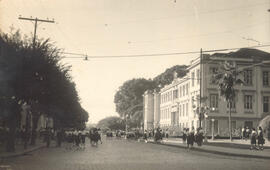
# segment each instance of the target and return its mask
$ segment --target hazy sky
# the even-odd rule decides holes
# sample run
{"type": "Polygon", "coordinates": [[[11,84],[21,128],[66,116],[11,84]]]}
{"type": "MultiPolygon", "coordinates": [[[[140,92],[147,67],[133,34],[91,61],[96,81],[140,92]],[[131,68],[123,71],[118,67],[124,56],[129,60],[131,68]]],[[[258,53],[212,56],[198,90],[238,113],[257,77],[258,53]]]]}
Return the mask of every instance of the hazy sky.
{"type": "MultiPolygon", "coordinates": [[[[63,48],[67,52],[71,52],[87,54],[91,56],[116,55],[146,54],[197,51],[201,48],[205,50],[238,47],[244,47],[262,44],[270,44],[270,13],[266,11],[270,8],[270,0],[174,0],[0,0],[0,29],[7,33],[11,25],[21,30],[24,34],[32,35],[34,26],[31,22],[18,20],[19,15],[26,17],[37,17],[41,19],[54,19],[56,24],[42,23],[38,25],[37,34],[40,38],[50,38],[59,48],[63,48]]],[[[94,123],[107,116],[117,115],[113,101],[114,95],[118,88],[127,80],[141,77],[152,78],[161,73],[167,68],[177,64],[186,64],[199,55],[178,55],[174,56],[159,56],[135,58],[115,58],[91,59],[87,62],[80,59],[64,59],[63,62],[72,65],[72,74],[84,108],[90,113],[90,122],[94,123]]],[[[262,49],[270,52],[270,47],[262,49]]]]}

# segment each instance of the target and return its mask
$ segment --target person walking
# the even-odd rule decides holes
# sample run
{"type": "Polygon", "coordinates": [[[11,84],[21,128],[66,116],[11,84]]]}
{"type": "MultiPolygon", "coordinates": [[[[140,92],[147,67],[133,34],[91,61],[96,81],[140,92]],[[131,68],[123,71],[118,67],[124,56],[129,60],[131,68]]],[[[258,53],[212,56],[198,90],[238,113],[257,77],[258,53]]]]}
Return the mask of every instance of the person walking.
{"type": "Polygon", "coordinates": [[[150,130],[148,134],[148,137],[151,138],[152,138],[153,130],[150,130]]]}
{"type": "Polygon", "coordinates": [[[51,129],[50,128],[46,128],[45,137],[46,146],[49,147],[50,145],[52,133],[51,135],[51,129]]]}
{"type": "Polygon", "coordinates": [[[57,137],[57,147],[61,147],[62,142],[64,134],[63,136],[63,130],[59,130],[61,129],[57,130],[56,139],[57,137]]]}
{"type": "Polygon", "coordinates": [[[198,128],[197,131],[196,135],[195,136],[195,140],[198,146],[202,146],[203,136],[203,132],[202,128],[198,128]]]}
{"type": "Polygon", "coordinates": [[[246,136],[245,134],[246,139],[250,138],[250,136],[252,131],[251,128],[250,130],[248,126],[246,129],[246,136]]]}
{"type": "Polygon", "coordinates": [[[242,140],[246,139],[246,128],[244,126],[242,129],[242,140]]]}
{"type": "Polygon", "coordinates": [[[256,147],[256,141],[257,133],[254,128],[253,128],[250,135],[250,139],[251,145],[250,150],[254,149],[258,149],[256,147]]]}
{"type": "Polygon", "coordinates": [[[169,134],[169,130],[167,129],[166,128],[165,135],[167,142],[168,140],[169,134]]]}
{"type": "Polygon", "coordinates": [[[263,135],[263,131],[261,127],[258,127],[258,138],[257,136],[258,144],[258,149],[263,150],[263,146],[265,142],[263,135]]]}
{"type": "Polygon", "coordinates": [[[144,132],[143,138],[146,144],[148,142],[147,135],[148,134],[146,129],[144,132]]]}
{"type": "Polygon", "coordinates": [[[194,133],[194,128],[193,126],[191,130],[190,131],[188,127],[187,132],[187,145],[188,149],[192,148],[194,143],[195,137],[194,135],[195,131],[194,133]]]}
{"type": "Polygon", "coordinates": [[[185,127],[183,130],[183,143],[186,143],[187,137],[187,131],[185,127]]]}
{"type": "Polygon", "coordinates": [[[86,131],[84,129],[81,134],[81,138],[82,148],[85,149],[85,143],[86,135],[86,131]]]}

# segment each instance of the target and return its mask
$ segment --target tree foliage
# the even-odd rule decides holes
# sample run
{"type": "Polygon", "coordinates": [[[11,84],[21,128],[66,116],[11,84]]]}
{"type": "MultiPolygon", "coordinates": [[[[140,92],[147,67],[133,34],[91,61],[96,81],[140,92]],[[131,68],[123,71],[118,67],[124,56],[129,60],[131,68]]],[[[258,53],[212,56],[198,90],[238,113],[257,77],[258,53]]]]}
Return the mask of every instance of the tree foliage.
{"type": "Polygon", "coordinates": [[[2,97],[1,103],[3,112],[2,111],[0,117],[10,117],[15,113],[18,118],[19,111],[13,112],[13,108],[20,108],[23,103],[26,103],[31,106],[32,114],[37,117],[41,114],[46,114],[54,118],[57,127],[81,127],[88,119],[88,113],[81,107],[79,98],[76,89],[75,84],[69,74],[71,67],[61,64],[61,55],[60,50],[55,47],[49,40],[37,40],[35,48],[32,47],[31,39],[22,36],[18,30],[17,32],[10,34],[1,33],[0,38],[1,47],[0,64],[0,76],[1,74],[0,82],[1,84],[0,93],[2,97]],[[14,107],[9,106],[7,101],[13,101],[14,107]]]}
{"type": "Polygon", "coordinates": [[[187,66],[183,65],[176,65],[172,67],[165,70],[166,71],[162,73],[154,78],[153,80],[155,83],[156,87],[160,86],[163,87],[168,84],[169,84],[173,81],[174,77],[174,73],[176,72],[178,77],[182,77],[186,75],[187,71],[186,72],[187,66]]]}
{"type": "Polygon", "coordinates": [[[244,82],[243,81],[237,78],[240,73],[241,75],[242,71],[238,71],[233,64],[228,62],[224,62],[219,69],[217,73],[213,77],[215,81],[217,81],[219,88],[219,92],[220,96],[223,96],[226,101],[229,102],[233,101],[235,96],[235,91],[234,87],[236,84],[240,84],[244,82]]]}
{"type": "Polygon", "coordinates": [[[112,117],[108,117],[103,119],[98,122],[97,127],[103,129],[107,129],[109,128],[111,130],[124,130],[125,128],[125,121],[119,117],[113,116],[112,117]]]}

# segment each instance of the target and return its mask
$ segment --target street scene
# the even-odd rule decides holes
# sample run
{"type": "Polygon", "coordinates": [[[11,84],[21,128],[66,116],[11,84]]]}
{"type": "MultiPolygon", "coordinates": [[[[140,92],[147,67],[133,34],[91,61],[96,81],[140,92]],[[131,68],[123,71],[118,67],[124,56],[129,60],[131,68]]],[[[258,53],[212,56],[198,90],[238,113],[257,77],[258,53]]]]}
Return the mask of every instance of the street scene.
{"type": "Polygon", "coordinates": [[[270,0],[221,0],[217,1],[205,0],[146,0],[142,1],[128,0],[56,0],[0,0],[0,170],[80,170],[85,169],[140,170],[187,170],[192,169],[207,170],[226,169],[239,170],[270,169],[270,0]]]}
{"type": "Polygon", "coordinates": [[[164,145],[159,145],[148,143],[141,143],[133,140],[127,141],[124,139],[103,139],[103,143],[97,147],[90,147],[88,139],[84,150],[66,150],[64,144],[62,148],[56,148],[42,149],[35,152],[1,162],[1,164],[9,167],[9,169],[45,169],[60,170],[65,169],[69,170],[78,169],[101,169],[99,170],[108,169],[118,170],[125,169],[143,169],[141,170],[156,169],[160,170],[167,169],[188,169],[216,169],[219,167],[226,166],[226,169],[257,169],[255,168],[264,169],[269,169],[269,159],[246,158],[217,155],[205,152],[198,152],[190,150],[171,147],[164,145]]]}

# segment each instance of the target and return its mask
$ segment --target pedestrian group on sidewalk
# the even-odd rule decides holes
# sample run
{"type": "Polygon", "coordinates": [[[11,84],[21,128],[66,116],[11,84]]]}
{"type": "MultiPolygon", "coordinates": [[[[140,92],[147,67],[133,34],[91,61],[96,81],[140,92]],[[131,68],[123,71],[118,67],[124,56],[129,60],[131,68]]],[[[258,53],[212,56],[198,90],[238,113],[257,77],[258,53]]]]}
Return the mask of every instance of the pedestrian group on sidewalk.
{"type": "Polygon", "coordinates": [[[252,150],[253,149],[262,150],[264,149],[263,146],[265,144],[265,140],[263,136],[263,131],[261,127],[258,127],[258,129],[256,132],[255,128],[253,128],[250,135],[251,137],[250,136],[251,145],[250,149],[252,150]]]}

